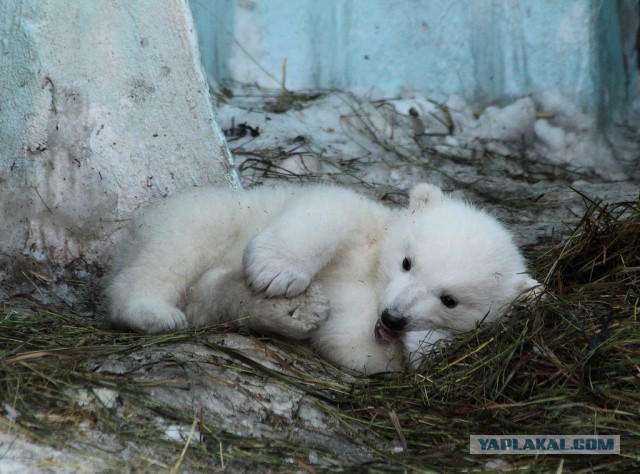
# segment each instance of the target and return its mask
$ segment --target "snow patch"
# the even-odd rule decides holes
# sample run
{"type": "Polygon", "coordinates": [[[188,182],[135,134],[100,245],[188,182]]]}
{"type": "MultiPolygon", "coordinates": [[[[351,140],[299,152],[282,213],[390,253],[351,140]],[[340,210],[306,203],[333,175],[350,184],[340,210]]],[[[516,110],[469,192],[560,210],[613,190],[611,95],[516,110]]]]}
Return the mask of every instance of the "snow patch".
{"type": "MultiPolygon", "coordinates": [[[[193,426],[171,424],[169,425],[164,425],[163,419],[158,419],[157,422],[160,429],[164,431],[164,435],[165,439],[182,444],[188,439],[193,426]]],[[[199,429],[196,428],[191,438],[190,443],[199,443],[202,436],[199,429]]]]}
{"type": "Polygon", "coordinates": [[[338,182],[349,182],[350,176],[370,182],[392,186],[406,187],[424,176],[415,174],[415,168],[406,164],[418,161],[427,164],[432,153],[468,160],[486,158],[485,152],[522,160],[558,165],[570,170],[593,173],[608,179],[625,180],[638,171],[623,163],[614,150],[632,148],[633,136],[625,146],[618,141],[613,146],[600,130],[596,119],[559,94],[551,92],[543,92],[479,110],[457,96],[451,96],[441,103],[414,94],[406,98],[386,99],[378,97],[371,91],[365,96],[341,92],[329,92],[312,99],[293,99],[291,107],[284,113],[269,112],[266,106],[280,91],[270,92],[259,89],[248,90],[240,88],[234,98],[220,103],[218,109],[220,124],[226,134],[246,183],[252,183],[268,177],[313,178],[329,175],[338,182]],[[247,127],[258,133],[241,136],[237,132],[247,127]]]}
{"type": "Polygon", "coordinates": [[[82,389],[70,391],[69,389],[68,393],[73,396],[77,405],[81,407],[92,407],[97,401],[103,408],[112,409],[116,407],[118,401],[119,393],[115,390],[103,387],[98,387],[88,390],[82,389]]]}

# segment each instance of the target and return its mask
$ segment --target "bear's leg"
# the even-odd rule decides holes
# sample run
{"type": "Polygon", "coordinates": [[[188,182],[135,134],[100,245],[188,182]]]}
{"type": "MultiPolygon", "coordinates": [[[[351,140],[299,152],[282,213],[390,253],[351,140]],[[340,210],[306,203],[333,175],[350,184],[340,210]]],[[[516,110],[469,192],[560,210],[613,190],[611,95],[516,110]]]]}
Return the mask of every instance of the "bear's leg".
{"type": "Polygon", "coordinates": [[[205,273],[186,293],[185,312],[190,325],[199,326],[224,322],[233,322],[254,331],[264,334],[271,334],[297,340],[308,338],[327,317],[329,310],[328,302],[317,284],[311,284],[305,293],[293,298],[276,298],[268,299],[261,295],[255,295],[245,282],[243,272],[239,270],[214,269],[205,273]]]}
{"type": "Polygon", "coordinates": [[[354,236],[359,236],[382,227],[387,210],[380,211],[368,201],[356,194],[337,187],[333,189],[321,188],[308,191],[303,198],[296,201],[264,229],[253,238],[244,251],[243,262],[247,284],[257,292],[264,292],[268,297],[281,296],[293,297],[303,292],[321,269],[331,261],[339,250],[353,240],[354,236]]]}

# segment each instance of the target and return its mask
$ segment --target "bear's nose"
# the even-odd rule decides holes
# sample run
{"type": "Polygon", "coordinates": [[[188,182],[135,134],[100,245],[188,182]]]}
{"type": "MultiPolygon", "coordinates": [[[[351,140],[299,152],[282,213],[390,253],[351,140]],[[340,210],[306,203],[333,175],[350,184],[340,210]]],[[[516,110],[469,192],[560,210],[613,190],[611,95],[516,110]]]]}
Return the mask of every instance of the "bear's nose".
{"type": "Polygon", "coordinates": [[[407,324],[407,320],[404,316],[397,312],[389,309],[385,309],[382,313],[381,318],[382,323],[388,328],[395,331],[399,331],[403,329],[407,324]]]}

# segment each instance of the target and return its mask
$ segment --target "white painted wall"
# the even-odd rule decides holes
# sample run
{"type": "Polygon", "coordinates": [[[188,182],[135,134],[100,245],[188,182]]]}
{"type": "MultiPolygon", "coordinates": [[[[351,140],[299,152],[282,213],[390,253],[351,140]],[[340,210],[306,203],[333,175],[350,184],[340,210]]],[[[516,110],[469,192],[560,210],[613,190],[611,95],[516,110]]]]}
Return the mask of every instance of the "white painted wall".
{"type": "Polygon", "coordinates": [[[214,183],[235,187],[238,183],[230,167],[230,155],[214,116],[200,61],[190,9],[186,0],[87,1],[65,0],[2,0],[0,10],[0,256],[26,255],[32,258],[65,264],[79,257],[90,263],[104,259],[111,235],[138,206],[180,188],[214,183]]]}

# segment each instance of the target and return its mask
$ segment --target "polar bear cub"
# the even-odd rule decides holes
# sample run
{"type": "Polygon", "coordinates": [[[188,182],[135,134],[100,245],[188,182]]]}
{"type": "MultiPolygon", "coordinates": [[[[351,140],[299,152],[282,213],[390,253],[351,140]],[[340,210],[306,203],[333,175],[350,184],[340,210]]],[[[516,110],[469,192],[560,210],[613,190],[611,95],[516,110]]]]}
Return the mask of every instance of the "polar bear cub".
{"type": "Polygon", "coordinates": [[[444,194],[437,186],[419,183],[410,192],[408,208],[392,209],[341,187],[320,185],[260,187],[245,191],[200,188],[165,200],[134,221],[114,263],[105,293],[111,323],[141,332],[161,332],[231,320],[254,331],[309,341],[320,355],[340,365],[362,373],[400,370],[405,364],[416,366],[432,343],[455,332],[472,330],[480,320],[494,320],[505,306],[538,283],[526,273],[525,263],[509,232],[493,217],[469,204],[444,194]]]}

